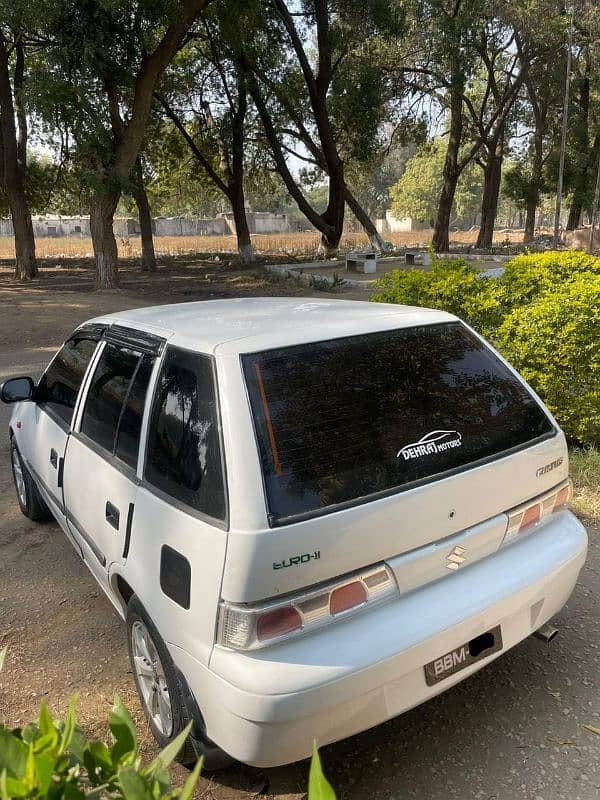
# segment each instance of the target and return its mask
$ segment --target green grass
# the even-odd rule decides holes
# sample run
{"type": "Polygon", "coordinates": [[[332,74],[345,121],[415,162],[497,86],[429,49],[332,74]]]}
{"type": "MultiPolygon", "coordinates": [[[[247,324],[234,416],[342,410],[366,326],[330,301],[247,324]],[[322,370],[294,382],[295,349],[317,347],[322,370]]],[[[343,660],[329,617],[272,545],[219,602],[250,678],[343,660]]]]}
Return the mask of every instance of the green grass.
{"type": "Polygon", "coordinates": [[[600,450],[593,446],[582,449],[574,449],[570,451],[570,471],[574,486],[574,494],[571,504],[572,509],[577,513],[590,518],[600,519],[600,450]]]}

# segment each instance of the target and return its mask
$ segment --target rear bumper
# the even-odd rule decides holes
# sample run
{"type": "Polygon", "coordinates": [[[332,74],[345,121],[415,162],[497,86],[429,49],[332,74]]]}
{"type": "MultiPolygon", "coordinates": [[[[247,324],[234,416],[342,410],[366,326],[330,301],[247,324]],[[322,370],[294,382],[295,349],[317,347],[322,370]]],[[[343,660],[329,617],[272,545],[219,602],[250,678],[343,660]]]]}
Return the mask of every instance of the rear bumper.
{"type": "Polygon", "coordinates": [[[238,653],[215,647],[208,670],[179,648],[171,648],[174,659],[186,677],[204,716],[208,735],[229,754],[242,762],[264,767],[293,762],[310,755],[313,739],[322,745],[356,734],[414,707],[464,679],[502,653],[495,654],[432,686],[426,686],[423,665],[500,624],[505,651],[527,637],[560,610],[573,590],[588,549],[585,529],[570,512],[559,512],[536,531],[483,560],[387,604],[283,645],[252,653],[238,653]]]}

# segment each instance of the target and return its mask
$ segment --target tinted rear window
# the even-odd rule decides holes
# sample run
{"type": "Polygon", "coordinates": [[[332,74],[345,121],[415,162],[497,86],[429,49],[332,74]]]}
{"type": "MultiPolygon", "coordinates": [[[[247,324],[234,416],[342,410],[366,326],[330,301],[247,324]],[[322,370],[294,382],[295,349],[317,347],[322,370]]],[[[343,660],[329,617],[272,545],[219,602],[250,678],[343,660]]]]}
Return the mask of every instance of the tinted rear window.
{"type": "Polygon", "coordinates": [[[532,397],[501,361],[460,323],[397,330],[302,345],[242,356],[242,360],[255,424],[272,524],[292,516],[311,514],[328,507],[355,503],[366,497],[396,491],[490,459],[554,431],[549,419],[532,397]]]}

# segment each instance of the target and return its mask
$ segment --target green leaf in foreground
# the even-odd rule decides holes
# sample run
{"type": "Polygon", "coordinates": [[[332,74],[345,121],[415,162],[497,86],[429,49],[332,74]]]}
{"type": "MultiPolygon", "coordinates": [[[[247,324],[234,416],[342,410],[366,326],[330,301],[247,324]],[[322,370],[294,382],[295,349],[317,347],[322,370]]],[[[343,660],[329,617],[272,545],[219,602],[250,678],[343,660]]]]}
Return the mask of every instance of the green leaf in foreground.
{"type": "Polygon", "coordinates": [[[323,773],[320,758],[316,744],[317,743],[313,743],[313,752],[310,769],[309,778],[308,800],[336,800],[336,796],[333,789],[323,773]]]}
{"type": "Polygon", "coordinates": [[[194,791],[203,766],[203,758],[200,758],[185,783],[180,792],[178,800],[191,800],[194,794],[194,791]]]}
{"type": "Polygon", "coordinates": [[[129,755],[132,759],[137,753],[137,739],[134,725],[129,713],[118,697],[115,697],[114,704],[109,717],[109,726],[114,739],[114,743],[111,749],[111,754],[112,760],[115,765],[129,755]]]}

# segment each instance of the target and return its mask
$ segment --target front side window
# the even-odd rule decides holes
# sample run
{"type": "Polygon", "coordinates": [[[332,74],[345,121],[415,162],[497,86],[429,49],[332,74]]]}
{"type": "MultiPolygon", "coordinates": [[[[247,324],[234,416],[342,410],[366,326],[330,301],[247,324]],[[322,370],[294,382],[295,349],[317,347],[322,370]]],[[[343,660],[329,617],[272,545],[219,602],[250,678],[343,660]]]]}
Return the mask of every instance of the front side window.
{"type": "Polygon", "coordinates": [[[36,391],[37,400],[44,407],[56,413],[61,420],[70,425],[78,393],[89,363],[97,345],[96,339],[74,337],[65,343],[55,357],[42,377],[36,391]]]}
{"type": "Polygon", "coordinates": [[[214,519],[225,520],[226,507],[217,400],[212,361],[209,357],[171,347],[167,351],[156,389],[150,421],[144,477],[149,483],[169,496],[214,519]]]}
{"type": "Polygon", "coordinates": [[[554,432],[551,421],[528,391],[491,350],[459,323],[408,328],[324,341],[246,355],[242,359],[257,434],[271,522],[301,515],[313,515],[328,507],[358,503],[368,496],[392,492],[419,482],[427,482],[507,452],[554,432]]]}
{"type": "Polygon", "coordinates": [[[109,453],[115,455],[135,470],[136,466],[144,404],[152,367],[153,359],[126,347],[107,342],[95,370],[87,395],[81,423],[81,432],[109,453]]]}

